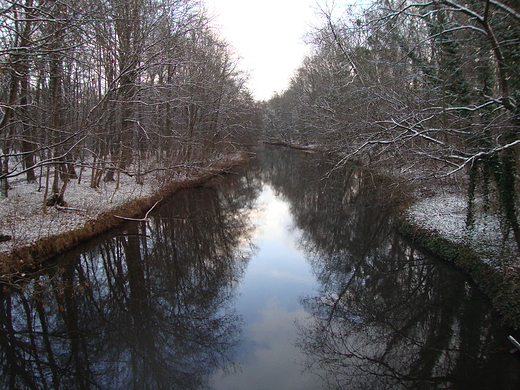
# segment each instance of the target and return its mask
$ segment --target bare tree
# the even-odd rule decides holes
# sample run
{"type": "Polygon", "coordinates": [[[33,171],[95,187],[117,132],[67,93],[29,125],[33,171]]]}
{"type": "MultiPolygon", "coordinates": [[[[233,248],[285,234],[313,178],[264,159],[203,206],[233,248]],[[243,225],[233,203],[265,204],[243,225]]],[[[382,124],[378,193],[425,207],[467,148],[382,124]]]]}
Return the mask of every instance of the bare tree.
{"type": "Polygon", "coordinates": [[[296,126],[290,127],[293,140],[320,144],[343,154],[345,160],[356,158],[368,163],[378,162],[380,168],[393,169],[399,172],[428,172],[436,176],[457,175],[468,180],[469,205],[468,226],[473,225],[476,193],[481,192],[485,199],[485,207],[497,206],[507,234],[512,231],[520,251],[520,229],[517,212],[517,188],[516,159],[520,121],[519,112],[520,69],[518,64],[520,36],[518,7],[515,2],[488,0],[480,2],[458,0],[421,1],[417,2],[382,0],[361,12],[334,17],[333,11],[323,6],[324,23],[311,37],[316,47],[315,53],[305,61],[285,93],[270,102],[272,113],[282,104],[288,107],[296,126]]]}
{"type": "Polygon", "coordinates": [[[256,104],[249,95],[228,44],[219,38],[211,28],[208,17],[196,0],[78,0],[5,0],[0,3],[0,59],[2,63],[0,105],[2,112],[0,123],[2,149],[0,179],[5,197],[9,188],[8,179],[25,173],[30,182],[39,179],[40,189],[44,188],[44,203],[50,205],[63,203],[69,181],[80,176],[87,167],[92,170],[90,185],[97,188],[103,180],[109,181],[118,179],[122,173],[135,177],[137,183],[143,183],[146,172],[162,172],[167,176],[230,151],[255,127],[256,104]]]}

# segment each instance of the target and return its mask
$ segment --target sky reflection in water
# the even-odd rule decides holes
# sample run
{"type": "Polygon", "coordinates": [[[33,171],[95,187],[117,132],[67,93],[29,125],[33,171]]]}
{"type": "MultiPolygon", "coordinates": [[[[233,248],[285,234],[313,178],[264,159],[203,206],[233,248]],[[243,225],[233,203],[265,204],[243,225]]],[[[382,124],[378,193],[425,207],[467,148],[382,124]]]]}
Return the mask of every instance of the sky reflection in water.
{"type": "Polygon", "coordinates": [[[213,377],[213,388],[217,390],[250,389],[315,389],[320,387],[316,377],[302,371],[302,367],[299,363],[300,352],[295,343],[297,336],[296,324],[309,320],[308,314],[303,309],[300,303],[300,296],[311,294],[317,285],[310,268],[297,244],[300,237],[300,231],[294,227],[287,203],[278,197],[270,186],[265,185],[257,201],[259,206],[254,215],[256,230],[255,244],[258,250],[250,261],[240,288],[236,306],[238,313],[244,317],[243,341],[237,359],[239,365],[237,373],[227,374],[220,372],[213,377]]]}

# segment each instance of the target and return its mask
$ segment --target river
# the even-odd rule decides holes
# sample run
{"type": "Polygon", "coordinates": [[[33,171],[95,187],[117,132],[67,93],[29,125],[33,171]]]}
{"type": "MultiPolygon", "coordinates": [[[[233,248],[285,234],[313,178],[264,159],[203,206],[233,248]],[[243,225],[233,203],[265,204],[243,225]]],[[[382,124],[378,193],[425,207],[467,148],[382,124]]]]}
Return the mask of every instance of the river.
{"type": "Polygon", "coordinates": [[[327,157],[280,148],[267,148],[259,153],[245,172],[218,177],[201,187],[180,191],[155,209],[149,222],[130,222],[50,261],[47,268],[26,276],[21,286],[4,286],[1,293],[0,332],[0,389],[278,389],[291,390],[324,389],[513,389],[520,388],[520,363],[507,339],[508,329],[501,326],[489,303],[468,278],[451,266],[423,252],[394,232],[392,212],[403,196],[390,180],[354,166],[335,169],[327,157]]]}

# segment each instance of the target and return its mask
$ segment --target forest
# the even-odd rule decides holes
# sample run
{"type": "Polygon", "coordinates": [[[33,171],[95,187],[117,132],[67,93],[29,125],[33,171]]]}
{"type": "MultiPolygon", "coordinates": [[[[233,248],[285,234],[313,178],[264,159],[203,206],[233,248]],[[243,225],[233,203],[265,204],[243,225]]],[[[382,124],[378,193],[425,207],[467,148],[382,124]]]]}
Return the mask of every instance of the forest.
{"type": "Polygon", "coordinates": [[[9,0],[0,2],[0,100],[1,104],[0,139],[1,147],[0,184],[3,197],[9,197],[10,182],[24,176],[28,182],[39,181],[44,207],[65,203],[67,183],[85,170],[90,171],[90,187],[98,188],[101,181],[118,181],[121,174],[129,175],[141,184],[147,174],[160,172],[164,176],[191,166],[203,165],[215,158],[234,150],[237,143],[252,142],[251,135],[259,122],[257,106],[245,86],[246,75],[237,68],[237,61],[228,44],[219,37],[202,5],[193,0],[9,0]]]}
{"type": "Polygon", "coordinates": [[[231,153],[247,149],[261,141],[280,142],[327,151],[339,157],[338,166],[353,160],[403,178],[414,185],[422,180],[454,180],[463,184],[468,200],[466,223],[470,228],[479,212],[500,214],[504,237],[512,236],[520,251],[518,152],[520,119],[520,6],[516,0],[376,0],[362,7],[334,6],[334,2],[318,2],[320,21],[305,38],[313,50],[296,70],[287,88],[266,101],[256,102],[247,86],[247,74],[241,70],[237,55],[213,26],[203,4],[195,0],[0,0],[0,197],[8,199],[13,183],[23,181],[37,184],[43,210],[65,204],[71,181],[88,175],[89,188],[96,189],[111,181],[117,189],[122,176],[131,178],[140,186],[152,175],[165,181],[182,171],[206,165],[231,153]]]}
{"type": "Polygon", "coordinates": [[[482,212],[500,215],[504,237],[512,237],[520,249],[520,226],[518,220],[518,151],[520,123],[520,4],[515,0],[376,0],[367,8],[343,8],[327,4],[320,6],[322,24],[306,37],[314,50],[296,71],[288,88],[265,104],[267,138],[276,141],[328,150],[343,156],[340,164],[354,160],[401,177],[416,187],[429,180],[442,185],[448,181],[460,183],[468,199],[466,225],[471,228],[477,214],[482,212]]]}

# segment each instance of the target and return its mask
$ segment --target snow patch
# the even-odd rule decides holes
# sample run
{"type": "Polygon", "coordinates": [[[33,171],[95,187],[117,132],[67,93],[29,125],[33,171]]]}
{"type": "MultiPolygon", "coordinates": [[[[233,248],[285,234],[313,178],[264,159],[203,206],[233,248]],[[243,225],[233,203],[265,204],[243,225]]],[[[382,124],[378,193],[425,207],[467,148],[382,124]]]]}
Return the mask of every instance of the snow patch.
{"type": "Polygon", "coordinates": [[[455,243],[468,245],[486,262],[498,268],[513,267],[518,269],[520,261],[513,238],[509,237],[504,238],[502,226],[498,216],[482,213],[478,213],[473,228],[467,228],[466,223],[467,201],[462,194],[443,194],[420,200],[408,209],[407,218],[412,223],[428,230],[434,232],[455,243]]]}
{"type": "Polygon", "coordinates": [[[161,185],[151,177],[141,185],[136,183],[136,179],[125,175],[121,175],[118,189],[115,182],[102,182],[99,188],[89,188],[90,178],[85,174],[80,185],[77,180],[70,180],[64,197],[67,204],[66,208],[60,210],[54,207],[47,207],[47,213],[44,212],[44,192],[37,183],[27,183],[21,180],[10,182],[9,197],[0,199],[0,234],[11,236],[11,240],[0,242],[0,253],[8,253],[15,249],[26,246],[40,239],[74,230],[82,227],[88,222],[95,219],[101,214],[132,200],[151,196],[161,185]]]}

